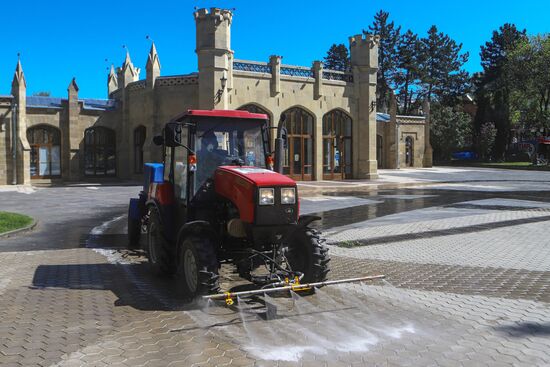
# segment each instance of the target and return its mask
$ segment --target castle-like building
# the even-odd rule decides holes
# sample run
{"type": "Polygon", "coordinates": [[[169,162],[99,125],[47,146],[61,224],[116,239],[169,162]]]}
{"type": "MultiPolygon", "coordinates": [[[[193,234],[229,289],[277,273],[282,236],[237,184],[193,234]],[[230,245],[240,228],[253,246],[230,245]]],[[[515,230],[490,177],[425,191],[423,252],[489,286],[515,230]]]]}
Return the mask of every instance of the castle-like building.
{"type": "Polygon", "coordinates": [[[111,68],[107,81],[109,99],[82,99],[78,97],[79,88],[75,79],[69,82],[67,98],[57,98],[26,95],[27,83],[21,62],[17,63],[10,95],[0,96],[0,184],[30,184],[36,179],[45,180],[79,181],[107,177],[125,179],[137,179],[141,177],[144,162],[161,160],[160,150],[152,144],[152,139],[172,117],[188,109],[240,109],[268,114],[272,126],[276,126],[283,114],[289,134],[283,172],[298,180],[375,179],[379,168],[420,167],[431,165],[431,148],[429,144],[429,125],[425,116],[398,116],[395,101],[389,114],[376,113],[376,76],[378,68],[378,36],[356,35],[349,38],[352,69],[348,72],[324,69],[322,62],[314,61],[311,67],[283,65],[281,56],[271,56],[268,62],[237,60],[231,42],[232,11],[214,8],[197,10],[194,14],[196,25],[196,52],[198,59],[198,72],[186,75],[161,76],[161,63],[154,43],[147,58],[145,79],[140,79],[140,69],[134,66],[128,52],[121,68],[111,68]]]}

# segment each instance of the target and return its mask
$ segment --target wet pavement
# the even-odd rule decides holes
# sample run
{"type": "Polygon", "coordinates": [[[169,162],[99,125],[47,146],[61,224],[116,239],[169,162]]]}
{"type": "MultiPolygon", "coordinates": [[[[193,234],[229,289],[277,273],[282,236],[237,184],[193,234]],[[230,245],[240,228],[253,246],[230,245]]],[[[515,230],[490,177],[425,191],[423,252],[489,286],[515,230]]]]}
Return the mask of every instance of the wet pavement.
{"type": "MultiPolygon", "coordinates": [[[[476,169],[470,183],[460,182],[391,190],[330,191],[302,199],[302,213],[318,213],[323,219],[316,225],[324,231],[332,254],[331,279],[386,273],[387,281],[324,288],[314,295],[239,300],[239,307],[228,308],[219,304],[185,304],[174,297],[174,281],[150,275],[142,250],[126,251],[126,201],[139,191],[139,187],[112,186],[43,188],[29,194],[0,192],[1,209],[27,213],[39,219],[38,230],[26,235],[0,239],[0,365],[49,366],[93,365],[160,366],[381,366],[478,365],[550,366],[550,241],[547,234],[550,221],[550,185],[540,176],[497,175],[493,181],[481,180],[476,169]],[[278,311],[267,315],[265,301],[278,311]]],[[[243,283],[228,265],[221,268],[221,285],[225,290],[243,283]]],[[[424,177],[431,181],[435,173],[428,171],[424,177]]],[[[447,176],[460,175],[453,169],[447,176]]]]}

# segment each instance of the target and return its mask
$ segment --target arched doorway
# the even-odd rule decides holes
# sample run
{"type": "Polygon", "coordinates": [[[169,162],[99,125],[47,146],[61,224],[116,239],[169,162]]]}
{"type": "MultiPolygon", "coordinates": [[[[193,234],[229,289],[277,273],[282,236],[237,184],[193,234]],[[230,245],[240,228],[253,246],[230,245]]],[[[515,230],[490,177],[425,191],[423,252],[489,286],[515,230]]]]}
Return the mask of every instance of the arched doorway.
{"type": "Polygon", "coordinates": [[[405,162],[407,167],[413,167],[414,163],[414,147],[413,138],[409,136],[407,136],[405,140],[405,162]]]}
{"type": "Polygon", "coordinates": [[[323,120],[323,179],[328,180],[340,180],[352,177],[352,119],[345,112],[338,110],[333,110],[324,115],[323,120]]]}
{"type": "Polygon", "coordinates": [[[238,110],[240,110],[247,111],[251,113],[255,113],[264,114],[268,116],[268,122],[270,127],[271,125],[271,114],[265,109],[255,104],[247,104],[238,108],[238,110]]]}
{"type": "Polygon", "coordinates": [[[377,151],[376,149],[377,155],[377,167],[380,168],[378,169],[383,168],[383,140],[382,136],[378,135],[377,136],[376,142],[377,146],[377,151]]]}
{"type": "Polygon", "coordinates": [[[27,138],[31,147],[30,168],[30,174],[32,179],[43,178],[53,178],[61,176],[60,141],[60,132],[57,128],[43,125],[27,129],[27,138]]]}
{"type": "Polygon", "coordinates": [[[103,127],[92,127],[85,130],[85,175],[90,176],[116,176],[116,146],[115,133],[113,130],[103,127]]]}
{"type": "Polygon", "coordinates": [[[134,173],[139,174],[143,173],[143,167],[144,163],[143,158],[143,147],[145,142],[146,136],[146,130],[145,126],[138,126],[134,131],[134,173]]]}
{"type": "Polygon", "coordinates": [[[303,109],[298,107],[294,107],[284,112],[285,117],[285,123],[287,131],[287,146],[285,150],[285,155],[283,165],[283,173],[296,180],[308,181],[313,179],[313,162],[314,142],[313,138],[314,126],[314,116],[303,109]]]}

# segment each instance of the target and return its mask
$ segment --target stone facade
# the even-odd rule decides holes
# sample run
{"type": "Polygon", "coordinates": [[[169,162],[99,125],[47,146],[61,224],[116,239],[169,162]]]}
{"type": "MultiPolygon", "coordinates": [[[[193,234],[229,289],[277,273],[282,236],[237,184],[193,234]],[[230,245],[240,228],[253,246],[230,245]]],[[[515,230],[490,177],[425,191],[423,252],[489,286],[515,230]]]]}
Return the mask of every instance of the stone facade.
{"type": "Polygon", "coordinates": [[[425,137],[429,130],[424,117],[399,116],[393,111],[390,115],[376,114],[375,96],[379,37],[371,35],[356,35],[349,38],[352,69],[348,72],[326,70],[320,61],[314,61],[310,68],[282,64],[282,56],[272,55],[267,62],[236,60],[231,45],[232,11],[213,8],[197,10],[194,14],[196,26],[196,49],[199,72],[186,75],[162,76],[159,56],[154,43],[147,57],[145,79],[140,79],[140,69],[135,67],[128,52],[121,67],[111,69],[107,78],[108,100],[87,100],[78,98],[78,86],[74,78],[69,84],[67,98],[26,97],[26,83],[21,64],[17,64],[11,96],[0,97],[0,185],[13,183],[12,140],[17,141],[17,183],[26,183],[45,172],[69,182],[105,176],[115,176],[122,179],[140,179],[142,161],[157,161],[161,159],[160,150],[152,145],[152,137],[161,133],[162,126],[174,116],[188,109],[246,109],[268,114],[273,127],[278,124],[282,115],[290,116],[290,120],[300,117],[302,121],[287,121],[286,124],[302,124],[303,131],[294,135],[286,163],[287,173],[298,179],[373,179],[377,177],[377,168],[420,167],[431,164],[431,151],[425,137]],[[46,127],[55,137],[53,146],[40,141],[30,144],[26,136],[37,127],[46,127]],[[43,165],[43,159],[59,155],[59,164],[43,165]],[[12,114],[18,130],[13,134],[12,114]]]}

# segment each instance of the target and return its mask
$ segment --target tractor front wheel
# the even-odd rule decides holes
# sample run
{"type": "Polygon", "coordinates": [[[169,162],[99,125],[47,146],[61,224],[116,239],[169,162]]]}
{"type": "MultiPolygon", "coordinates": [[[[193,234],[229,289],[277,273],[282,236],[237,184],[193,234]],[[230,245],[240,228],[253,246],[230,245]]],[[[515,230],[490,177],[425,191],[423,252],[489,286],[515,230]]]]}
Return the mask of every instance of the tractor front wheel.
{"type": "Polygon", "coordinates": [[[292,270],[305,274],[301,281],[303,283],[321,282],[326,280],[329,269],[330,258],[328,253],[328,249],[324,244],[325,241],[317,230],[306,227],[296,232],[291,239],[286,256],[288,262],[292,270]]]}
{"type": "Polygon", "coordinates": [[[210,294],[219,292],[218,269],[218,262],[214,245],[211,239],[194,236],[189,236],[184,239],[178,251],[178,262],[176,274],[178,291],[181,297],[186,298],[194,298],[201,295],[210,294]]]}
{"type": "Polygon", "coordinates": [[[164,229],[160,219],[160,214],[156,208],[151,208],[149,211],[147,227],[147,255],[149,264],[152,272],[157,275],[170,275],[174,273],[174,267],[172,257],[168,248],[168,244],[164,236],[164,229]]]}

